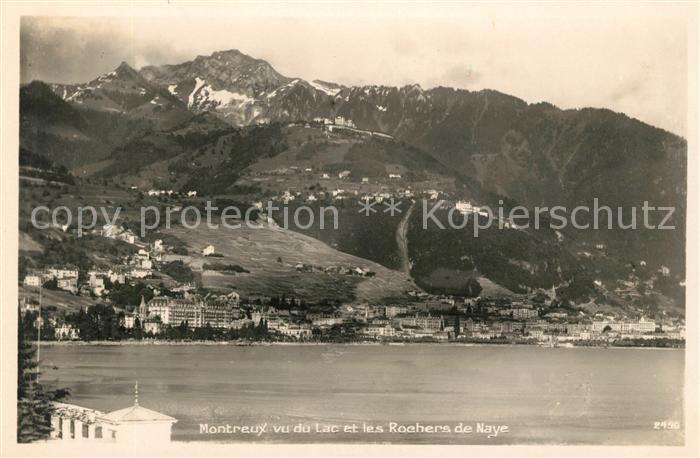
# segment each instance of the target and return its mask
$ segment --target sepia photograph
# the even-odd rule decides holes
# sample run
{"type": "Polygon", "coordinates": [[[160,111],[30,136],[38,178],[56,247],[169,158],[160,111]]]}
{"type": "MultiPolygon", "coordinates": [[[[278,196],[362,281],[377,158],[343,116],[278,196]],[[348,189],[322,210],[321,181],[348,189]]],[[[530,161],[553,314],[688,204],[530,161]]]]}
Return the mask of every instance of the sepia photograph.
{"type": "Polygon", "coordinates": [[[8,2],[3,4],[2,111],[2,202],[9,220],[2,230],[3,268],[2,456],[468,456],[563,456],[583,452],[613,456],[698,456],[697,294],[686,287],[697,274],[697,210],[698,4],[694,2],[233,3],[153,2],[8,2]]]}

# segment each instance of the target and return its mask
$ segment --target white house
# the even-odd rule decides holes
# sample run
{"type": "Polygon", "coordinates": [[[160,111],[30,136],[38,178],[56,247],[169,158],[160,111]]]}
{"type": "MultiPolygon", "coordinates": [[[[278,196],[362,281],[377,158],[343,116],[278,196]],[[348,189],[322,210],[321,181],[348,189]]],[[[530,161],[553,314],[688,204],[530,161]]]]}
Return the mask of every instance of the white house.
{"type": "Polygon", "coordinates": [[[151,270],[138,267],[134,267],[125,274],[126,277],[131,279],[138,278],[136,279],[141,279],[149,277],[151,274],[151,270]]]}
{"type": "Polygon", "coordinates": [[[455,202],[455,207],[459,212],[464,213],[469,213],[473,211],[473,207],[469,201],[460,201],[462,200],[455,202]]]}
{"type": "Polygon", "coordinates": [[[23,283],[25,286],[36,287],[40,286],[42,283],[42,279],[40,275],[34,274],[27,274],[24,279],[23,283]]]}
{"type": "Polygon", "coordinates": [[[354,122],[350,119],[347,119],[342,116],[336,116],[334,121],[336,125],[355,128],[355,126],[354,122]]]}
{"type": "Polygon", "coordinates": [[[126,329],[130,329],[134,328],[135,324],[135,316],[132,314],[125,314],[123,319],[122,324],[126,329]]]}
{"type": "Polygon", "coordinates": [[[74,294],[78,292],[78,276],[74,277],[57,278],[57,287],[62,290],[68,291],[74,293],[74,294]]]}
{"type": "Polygon", "coordinates": [[[119,226],[111,224],[104,224],[101,230],[101,235],[102,237],[111,238],[116,238],[117,235],[122,232],[122,230],[119,226]]]}
{"type": "Polygon", "coordinates": [[[162,324],[160,321],[156,321],[148,320],[142,323],[142,328],[145,333],[158,334],[159,334],[161,330],[162,324]]]}
{"type": "Polygon", "coordinates": [[[202,250],[202,254],[205,256],[209,256],[215,253],[215,248],[212,244],[208,245],[202,250]]]}
{"type": "Polygon", "coordinates": [[[89,279],[89,284],[92,293],[96,296],[102,296],[105,291],[105,285],[103,277],[99,276],[95,272],[91,272],[89,279]]]}
{"type": "Polygon", "coordinates": [[[136,243],[137,238],[135,234],[134,234],[130,231],[125,231],[122,233],[118,235],[120,236],[117,236],[118,239],[126,242],[132,245],[136,243]]]}
{"type": "Polygon", "coordinates": [[[50,266],[52,267],[47,267],[45,271],[47,276],[51,278],[58,279],[67,278],[78,277],[79,273],[78,269],[73,267],[65,266],[67,267],[55,266],[50,266]]]}
{"type": "Polygon", "coordinates": [[[75,405],[62,403],[54,403],[54,410],[51,420],[52,430],[50,436],[53,440],[88,441],[95,441],[145,447],[171,442],[172,425],[177,422],[176,418],[140,406],[138,400],[138,393],[137,388],[133,406],[107,413],[75,405]]]}
{"type": "Polygon", "coordinates": [[[56,340],[75,340],[79,339],[79,332],[76,328],[71,325],[67,324],[62,324],[55,327],[54,332],[54,336],[56,340]]]}

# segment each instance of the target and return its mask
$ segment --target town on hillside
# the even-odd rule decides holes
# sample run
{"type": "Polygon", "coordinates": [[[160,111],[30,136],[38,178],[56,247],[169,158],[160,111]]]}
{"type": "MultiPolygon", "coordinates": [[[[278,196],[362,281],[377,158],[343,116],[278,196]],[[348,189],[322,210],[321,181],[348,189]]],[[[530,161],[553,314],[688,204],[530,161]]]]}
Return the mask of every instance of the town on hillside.
{"type": "MultiPolygon", "coordinates": [[[[422,291],[410,291],[408,300],[379,303],[339,303],[331,299],[318,303],[307,303],[296,297],[242,297],[236,291],[223,293],[204,289],[186,275],[189,269],[181,262],[165,262],[166,256],[177,250],[158,239],[146,243],[127,228],[106,225],[95,232],[94,236],[123,241],[134,246],[134,253],[124,257],[123,262],[108,269],[91,269],[85,272],[73,265],[51,265],[27,271],[23,281],[20,305],[24,330],[43,340],[71,341],[186,340],[274,341],[295,342],[441,342],[534,344],[552,346],[594,345],[681,346],[685,338],[685,324],[682,318],[670,316],[660,321],[644,316],[623,316],[600,313],[591,315],[556,306],[556,291],[541,290],[532,294],[506,297],[467,297],[428,294],[422,291]],[[72,311],[60,311],[48,301],[42,299],[51,291],[63,291],[79,297],[90,297],[97,302],[72,311]],[[167,272],[179,281],[167,285],[144,282],[160,272],[167,272]]],[[[335,275],[368,276],[373,272],[348,266],[333,268],[335,275]]],[[[202,248],[202,257],[215,259],[219,256],[213,244],[202,248]]],[[[295,267],[301,272],[315,267],[301,264],[295,267]]],[[[227,266],[230,271],[245,272],[241,266],[227,266]]]]}

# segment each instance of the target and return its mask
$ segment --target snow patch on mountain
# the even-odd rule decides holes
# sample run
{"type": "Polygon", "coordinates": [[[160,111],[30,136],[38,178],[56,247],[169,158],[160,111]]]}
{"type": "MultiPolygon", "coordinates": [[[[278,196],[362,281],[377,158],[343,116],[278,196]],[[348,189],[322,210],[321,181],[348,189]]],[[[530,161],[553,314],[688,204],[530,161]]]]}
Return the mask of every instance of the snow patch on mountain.
{"type": "Polygon", "coordinates": [[[195,97],[198,91],[203,87],[205,83],[206,82],[198,77],[196,77],[195,80],[195,86],[188,98],[188,108],[192,108],[194,106],[195,102],[195,97]]]}
{"type": "Polygon", "coordinates": [[[64,100],[69,101],[71,101],[79,103],[83,103],[82,102],[81,98],[87,94],[85,93],[89,93],[92,92],[92,88],[88,87],[78,87],[74,93],[69,96],[64,100]]]}
{"type": "Polygon", "coordinates": [[[321,83],[317,81],[312,81],[308,83],[316,89],[325,93],[329,95],[334,96],[339,93],[341,89],[339,88],[332,88],[321,83]]]}
{"type": "Polygon", "coordinates": [[[247,96],[247,95],[235,92],[231,92],[226,90],[215,90],[209,86],[205,86],[201,91],[204,97],[213,102],[216,102],[220,105],[228,105],[235,101],[240,105],[254,102],[256,100],[247,96]]]}
{"type": "Polygon", "coordinates": [[[266,97],[269,99],[273,98],[279,94],[280,94],[300,83],[303,81],[299,79],[294,79],[288,83],[283,86],[279,87],[273,91],[269,93],[266,97]]]}
{"type": "Polygon", "coordinates": [[[98,83],[98,87],[101,87],[101,83],[103,82],[112,82],[117,76],[116,72],[114,71],[113,71],[103,75],[100,75],[97,79],[100,83],[99,85],[98,83]]]}
{"type": "Polygon", "coordinates": [[[67,99],[68,95],[68,91],[67,86],[59,84],[50,84],[50,86],[54,93],[56,94],[65,101],[67,99]]]}
{"type": "MultiPolygon", "coordinates": [[[[232,105],[239,106],[255,103],[255,99],[245,94],[237,92],[233,92],[225,89],[220,90],[216,90],[203,79],[195,77],[195,86],[188,98],[188,107],[191,108],[205,109],[206,107],[219,109],[223,107],[232,105]]],[[[169,89],[171,93],[175,93],[171,89],[171,85],[169,89]]]]}

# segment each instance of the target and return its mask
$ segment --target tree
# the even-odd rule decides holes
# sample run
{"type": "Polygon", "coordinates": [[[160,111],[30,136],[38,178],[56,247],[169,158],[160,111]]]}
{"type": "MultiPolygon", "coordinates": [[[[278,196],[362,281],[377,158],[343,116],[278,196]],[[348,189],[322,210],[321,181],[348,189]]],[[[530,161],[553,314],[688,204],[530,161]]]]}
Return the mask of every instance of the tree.
{"type": "Polygon", "coordinates": [[[69,391],[65,389],[49,390],[39,383],[39,369],[36,357],[36,349],[22,325],[23,320],[19,320],[18,335],[18,368],[17,391],[17,441],[21,443],[31,442],[48,438],[51,431],[51,415],[54,411],[52,402],[61,400],[69,396],[69,391]]]}
{"type": "Polygon", "coordinates": [[[162,265],[161,271],[174,279],[179,282],[185,283],[186,282],[190,282],[194,280],[194,275],[190,267],[179,260],[162,265]]]}
{"type": "Polygon", "coordinates": [[[83,308],[76,314],[71,314],[66,316],[66,321],[76,326],[79,330],[81,340],[85,341],[106,340],[117,340],[121,339],[121,330],[119,324],[119,317],[111,306],[103,304],[97,304],[88,307],[86,312],[83,308]]]}
{"type": "Polygon", "coordinates": [[[261,319],[257,327],[255,328],[254,333],[254,337],[259,339],[267,337],[268,333],[268,327],[267,322],[265,319],[261,319]]]}
{"type": "Polygon", "coordinates": [[[116,282],[110,289],[109,297],[114,303],[122,305],[130,305],[134,306],[139,305],[142,296],[146,302],[153,298],[154,294],[152,289],[142,282],[139,282],[133,285],[127,283],[123,284],[116,282]]]}
{"type": "Polygon", "coordinates": [[[465,295],[468,297],[478,297],[482,290],[482,288],[480,284],[479,281],[473,278],[469,278],[465,285],[465,295]]]}

